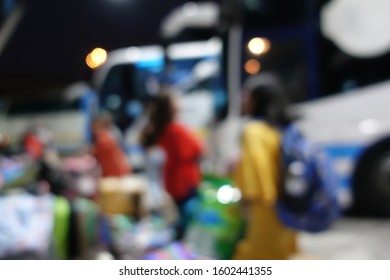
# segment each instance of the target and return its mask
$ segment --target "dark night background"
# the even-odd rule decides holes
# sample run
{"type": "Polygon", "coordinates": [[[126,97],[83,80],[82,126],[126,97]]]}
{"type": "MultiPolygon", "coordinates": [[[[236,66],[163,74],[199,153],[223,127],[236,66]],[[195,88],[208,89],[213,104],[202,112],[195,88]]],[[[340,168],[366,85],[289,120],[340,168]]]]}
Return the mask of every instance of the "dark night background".
{"type": "MultiPolygon", "coordinates": [[[[7,95],[19,93],[33,95],[38,92],[52,93],[70,83],[81,80],[90,81],[92,71],[85,65],[85,57],[94,47],[101,47],[107,50],[135,45],[159,44],[159,30],[161,19],[176,7],[187,2],[186,0],[72,0],[62,1],[44,0],[23,0],[26,9],[24,16],[0,56],[0,95],[7,95]]],[[[352,58],[339,50],[330,42],[317,33],[316,41],[318,49],[316,58],[319,76],[318,80],[321,96],[342,90],[346,82],[351,81],[360,86],[388,78],[390,55],[368,60],[352,58]]],[[[247,26],[255,29],[291,26],[298,26],[306,23],[311,14],[313,27],[318,30],[318,10],[327,0],[299,0],[295,1],[277,0],[246,0],[257,8],[257,12],[249,15],[246,21],[247,26]],[[310,5],[314,8],[309,12],[310,5]]],[[[192,40],[201,38],[200,33],[193,32],[185,37],[192,40]]],[[[2,0],[2,7],[9,0],[2,0]]],[[[3,24],[5,16],[3,11],[2,20],[3,24]]]]}
{"type": "Polygon", "coordinates": [[[158,40],[159,26],[161,18],[177,6],[187,1],[181,0],[158,1],[154,0],[71,0],[63,1],[41,0],[30,0],[25,2],[26,10],[23,18],[0,57],[0,91],[3,93],[29,90],[33,91],[60,87],[74,81],[90,79],[91,72],[85,63],[85,56],[94,48],[99,46],[107,50],[134,45],[157,44],[158,40]]]}

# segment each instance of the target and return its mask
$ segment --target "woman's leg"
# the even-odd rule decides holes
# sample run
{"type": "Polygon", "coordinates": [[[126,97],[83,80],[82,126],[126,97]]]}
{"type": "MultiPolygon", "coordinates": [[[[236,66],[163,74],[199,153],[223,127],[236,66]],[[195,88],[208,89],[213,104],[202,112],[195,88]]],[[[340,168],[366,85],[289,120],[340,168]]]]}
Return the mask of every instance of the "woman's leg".
{"type": "Polygon", "coordinates": [[[178,221],[176,228],[176,238],[177,240],[181,240],[183,238],[189,222],[191,220],[194,206],[193,202],[196,197],[196,191],[194,190],[184,199],[179,200],[175,200],[176,205],[178,209],[179,214],[178,221]]]}

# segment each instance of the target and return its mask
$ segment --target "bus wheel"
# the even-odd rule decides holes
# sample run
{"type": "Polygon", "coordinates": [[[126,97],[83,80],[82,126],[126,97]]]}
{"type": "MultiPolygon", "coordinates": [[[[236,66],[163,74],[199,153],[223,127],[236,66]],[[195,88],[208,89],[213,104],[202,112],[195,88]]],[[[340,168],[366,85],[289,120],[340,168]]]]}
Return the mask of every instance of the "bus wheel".
{"type": "Polygon", "coordinates": [[[353,212],[360,215],[377,216],[383,216],[390,217],[390,139],[385,139],[367,149],[362,155],[356,167],[353,178],[354,198],[354,203],[353,212]]]}

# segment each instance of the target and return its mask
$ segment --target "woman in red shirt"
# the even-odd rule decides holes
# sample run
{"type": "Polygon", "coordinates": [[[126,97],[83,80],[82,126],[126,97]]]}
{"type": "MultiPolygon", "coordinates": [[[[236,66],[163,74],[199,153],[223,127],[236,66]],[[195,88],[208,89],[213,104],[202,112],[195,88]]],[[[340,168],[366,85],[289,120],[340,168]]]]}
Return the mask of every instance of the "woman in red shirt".
{"type": "Polygon", "coordinates": [[[178,207],[182,222],[178,227],[178,239],[183,234],[185,227],[184,219],[185,213],[184,209],[188,201],[194,197],[201,178],[199,167],[199,159],[203,152],[203,146],[196,136],[186,127],[175,120],[175,116],[177,111],[177,107],[174,99],[169,92],[163,92],[154,98],[150,109],[149,124],[144,131],[142,140],[143,144],[146,149],[153,146],[159,146],[164,150],[166,157],[166,161],[163,168],[163,180],[166,190],[172,197],[178,207]]]}
{"type": "Polygon", "coordinates": [[[93,137],[94,141],[93,149],[93,153],[97,160],[101,166],[102,172],[103,177],[121,177],[130,174],[131,168],[125,153],[122,149],[120,145],[108,126],[105,119],[101,115],[94,120],[93,125],[93,137]]]}

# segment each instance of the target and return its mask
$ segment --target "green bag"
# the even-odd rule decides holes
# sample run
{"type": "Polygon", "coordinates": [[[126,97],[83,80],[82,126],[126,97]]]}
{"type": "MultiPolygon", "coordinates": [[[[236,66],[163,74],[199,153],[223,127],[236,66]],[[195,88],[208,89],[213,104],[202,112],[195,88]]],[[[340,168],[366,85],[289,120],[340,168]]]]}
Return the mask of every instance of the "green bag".
{"type": "Polygon", "coordinates": [[[193,217],[189,225],[185,235],[184,241],[198,256],[215,259],[230,259],[233,255],[235,246],[237,242],[241,237],[243,228],[243,220],[241,216],[241,209],[240,204],[241,194],[238,188],[234,186],[230,180],[226,178],[222,178],[208,175],[204,177],[202,182],[198,190],[198,199],[196,209],[193,213],[193,217]]]}
{"type": "Polygon", "coordinates": [[[61,260],[67,259],[68,255],[68,238],[70,215],[71,210],[70,205],[66,198],[62,197],[56,197],[55,202],[54,216],[55,216],[54,226],[53,233],[54,239],[53,237],[53,242],[55,253],[58,259],[63,259],[61,260]]]}

